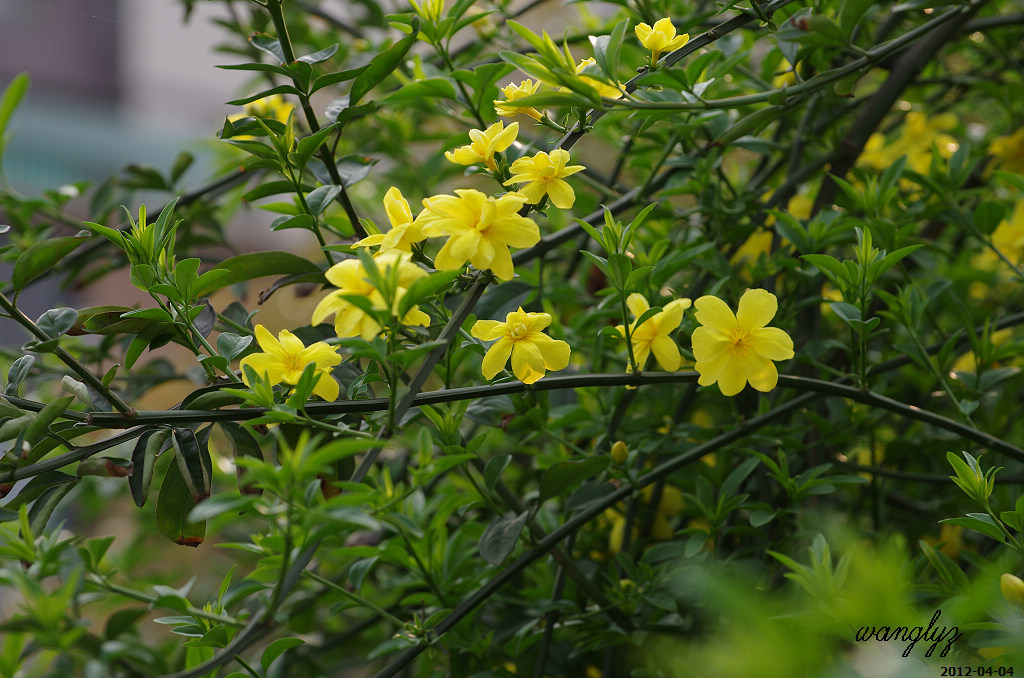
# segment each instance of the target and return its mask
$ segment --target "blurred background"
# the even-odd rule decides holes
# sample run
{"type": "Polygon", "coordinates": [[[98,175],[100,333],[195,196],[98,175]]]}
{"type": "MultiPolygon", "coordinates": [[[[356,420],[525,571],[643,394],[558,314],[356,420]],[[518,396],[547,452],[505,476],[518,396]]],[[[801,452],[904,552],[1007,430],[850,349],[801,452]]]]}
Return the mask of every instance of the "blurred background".
{"type": "Polygon", "coordinates": [[[7,181],[25,195],[77,180],[98,181],[130,162],[145,162],[157,167],[168,166],[180,150],[200,138],[211,139],[228,113],[237,111],[224,105],[225,95],[239,85],[239,78],[213,66],[234,61],[226,55],[218,56],[212,48],[222,36],[210,20],[225,9],[221,3],[197,3],[188,23],[183,22],[184,6],[174,0],[0,0],[0,82],[4,87],[21,71],[31,76],[31,89],[12,121],[13,134],[5,158],[7,181]]]}

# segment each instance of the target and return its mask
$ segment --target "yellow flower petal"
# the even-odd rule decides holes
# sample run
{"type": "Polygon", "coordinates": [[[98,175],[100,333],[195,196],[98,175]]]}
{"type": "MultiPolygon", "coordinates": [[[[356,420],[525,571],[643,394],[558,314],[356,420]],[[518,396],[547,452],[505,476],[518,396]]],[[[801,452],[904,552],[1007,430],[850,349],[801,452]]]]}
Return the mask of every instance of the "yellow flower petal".
{"type": "Polygon", "coordinates": [[[487,379],[492,379],[496,374],[502,370],[508,361],[512,351],[513,343],[511,339],[503,336],[487,351],[483,359],[481,367],[483,376],[487,379]]]}
{"type": "Polygon", "coordinates": [[[777,298],[765,289],[748,289],[740,299],[736,317],[738,325],[743,329],[751,330],[764,327],[774,318],[778,307],[777,298]]]}
{"type": "Polygon", "coordinates": [[[736,317],[726,303],[717,297],[706,295],[697,299],[694,303],[696,310],[695,317],[701,325],[710,326],[723,331],[735,329],[737,325],[736,317]]]}
{"type": "Polygon", "coordinates": [[[528,341],[520,341],[514,343],[512,347],[511,359],[513,372],[518,379],[524,383],[531,384],[543,377],[545,373],[543,357],[539,348],[535,343],[528,341]]]}

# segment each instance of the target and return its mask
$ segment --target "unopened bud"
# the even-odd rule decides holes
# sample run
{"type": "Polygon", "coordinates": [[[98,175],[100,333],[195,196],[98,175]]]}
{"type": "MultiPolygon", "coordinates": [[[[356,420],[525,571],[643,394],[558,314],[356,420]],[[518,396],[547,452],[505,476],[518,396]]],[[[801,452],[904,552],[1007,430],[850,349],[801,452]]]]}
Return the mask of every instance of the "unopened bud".
{"type": "Polygon", "coordinates": [[[1003,573],[1000,578],[1000,587],[1002,594],[1006,601],[1018,607],[1024,609],[1024,581],[1014,575],[1007,573],[1003,573]]]}
{"type": "Polygon", "coordinates": [[[628,449],[627,444],[623,441],[619,440],[614,443],[611,449],[610,454],[615,463],[620,465],[625,463],[628,456],[628,449]]]}

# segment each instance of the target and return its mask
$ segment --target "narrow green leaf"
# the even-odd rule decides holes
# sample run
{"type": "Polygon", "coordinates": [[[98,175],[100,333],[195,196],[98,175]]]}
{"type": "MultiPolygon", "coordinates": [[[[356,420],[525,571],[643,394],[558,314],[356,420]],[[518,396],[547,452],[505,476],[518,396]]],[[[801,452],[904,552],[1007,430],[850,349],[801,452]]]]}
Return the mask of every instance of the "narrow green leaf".
{"type": "Polygon", "coordinates": [[[46,433],[48,428],[56,419],[62,415],[74,399],[75,396],[70,395],[56,399],[49,403],[42,409],[25,429],[24,437],[27,442],[34,443],[41,439],[46,433]]]}
{"type": "Polygon", "coordinates": [[[0,137],[2,137],[6,129],[11,117],[23,98],[28,89],[30,82],[28,74],[25,71],[16,75],[5,89],[3,94],[0,98],[0,137]]]}
{"type": "Polygon", "coordinates": [[[211,490],[211,462],[208,450],[205,445],[201,445],[195,433],[189,429],[181,428],[174,428],[172,438],[172,443],[176,453],[175,457],[183,479],[192,495],[193,499],[197,503],[210,496],[211,490]]]}
{"type": "Polygon", "coordinates": [[[16,291],[20,291],[32,280],[43,273],[50,270],[65,256],[91,237],[91,233],[87,230],[82,230],[75,235],[48,239],[34,244],[20,254],[15,263],[11,278],[11,282],[16,291]]]}
{"type": "Polygon", "coordinates": [[[355,79],[349,93],[350,105],[354,106],[374,87],[380,83],[397,68],[404,58],[407,52],[416,41],[419,30],[419,19],[414,16],[412,24],[413,32],[400,40],[383,52],[374,57],[362,72],[355,79]]]}
{"type": "Polygon", "coordinates": [[[273,95],[279,95],[288,94],[296,96],[301,96],[301,92],[295,87],[291,85],[279,85],[243,98],[226,102],[226,105],[240,106],[269,97],[273,95]]]}
{"type": "Polygon", "coordinates": [[[304,640],[294,637],[281,638],[271,643],[264,652],[261,659],[261,665],[265,673],[268,669],[273,661],[286,651],[294,647],[304,644],[304,640]]]}
{"type": "Polygon", "coordinates": [[[157,456],[165,449],[171,434],[170,429],[157,429],[143,434],[138,440],[133,451],[131,458],[134,468],[133,474],[129,478],[128,484],[134,502],[140,507],[145,505],[151,484],[157,456]]]}
{"type": "Polygon", "coordinates": [[[270,251],[238,255],[221,262],[212,270],[226,270],[232,275],[220,278],[213,283],[197,286],[194,292],[197,297],[207,296],[215,290],[233,284],[265,276],[316,273],[320,273],[320,269],[307,259],[291,253],[278,251],[270,251]]]}

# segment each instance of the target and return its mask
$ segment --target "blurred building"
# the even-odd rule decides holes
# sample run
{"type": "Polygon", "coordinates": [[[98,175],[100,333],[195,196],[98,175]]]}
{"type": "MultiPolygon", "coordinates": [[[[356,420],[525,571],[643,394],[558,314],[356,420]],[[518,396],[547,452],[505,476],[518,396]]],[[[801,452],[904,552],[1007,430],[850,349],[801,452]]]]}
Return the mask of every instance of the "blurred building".
{"type": "Polygon", "coordinates": [[[213,47],[220,35],[209,19],[224,8],[218,3],[197,3],[191,21],[185,25],[183,5],[175,0],[0,0],[0,82],[4,87],[19,72],[27,72],[32,80],[29,92],[11,123],[13,133],[5,158],[6,176],[15,189],[27,194],[75,180],[100,180],[127,163],[140,162],[166,168],[187,141],[212,137],[228,110],[223,103],[238,84],[232,74],[213,67],[225,59],[214,54],[213,47]]]}

